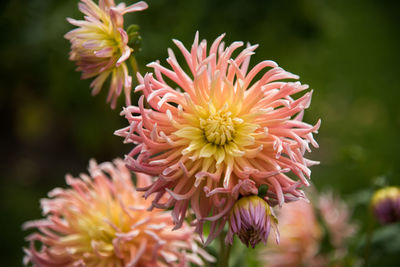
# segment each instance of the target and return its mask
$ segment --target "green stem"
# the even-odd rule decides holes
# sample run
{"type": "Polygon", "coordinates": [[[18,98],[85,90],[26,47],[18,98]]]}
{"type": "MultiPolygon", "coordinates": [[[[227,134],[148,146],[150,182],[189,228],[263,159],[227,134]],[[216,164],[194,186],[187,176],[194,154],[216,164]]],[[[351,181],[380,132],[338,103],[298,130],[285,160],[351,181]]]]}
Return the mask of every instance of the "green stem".
{"type": "MultiPolygon", "coordinates": [[[[138,66],[137,61],[134,55],[132,53],[129,59],[130,64],[133,72],[133,75],[132,88],[135,88],[135,82],[137,86],[138,84],[139,86],[139,81],[137,77],[137,73],[140,73],[139,67],[138,66]]],[[[146,108],[149,108],[149,105],[146,101],[144,104],[146,108]]],[[[144,93],[139,91],[137,96],[140,96],[144,93]]]]}
{"type": "Polygon", "coordinates": [[[231,249],[231,245],[227,244],[225,244],[225,235],[221,233],[220,236],[219,243],[220,241],[220,251],[219,255],[220,255],[219,259],[219,263],[218,266],[221,267],[229,267],[229,258],[231,249]]]}
{"type": "Polygon", "coordinates": [[[369,220],[367,232],[365,254],[365,266],[369,266],[369,256],[371,248],[372,243],[372,239],[375,228],[375,221],[372,215],[372,211],[370,209],[369,212],[369,216],[368,214],[369,220]]]}
{"type": "Polygon", "coordinates": [[[230,266],[229,265],[229,262],[230,254],[232,246],[228,244],[225,246],[227,246],[226,251],[225,257],[226,261],[226,267],[230,266]]]}
{"type": "Polygon", "coordinates": [[[136,73],[140,72],[137,62],[137,61],[134,55],[132,54],[129,59],[133,72],[134,79],[135,79],[137,83],[138,83],[138,82],[137,78],[136,73]]]}

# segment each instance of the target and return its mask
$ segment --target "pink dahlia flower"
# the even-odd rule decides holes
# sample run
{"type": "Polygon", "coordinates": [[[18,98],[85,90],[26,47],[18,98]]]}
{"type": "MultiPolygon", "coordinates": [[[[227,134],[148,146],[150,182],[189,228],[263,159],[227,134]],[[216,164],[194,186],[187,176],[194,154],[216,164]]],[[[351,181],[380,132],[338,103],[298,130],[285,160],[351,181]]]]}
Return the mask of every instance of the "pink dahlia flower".
{"type": "Polygon", "coordinates": [[[124,87],[126,104],[130,106],[130,97],[132,77],[128,73],[128,69],[125,62],[130,56],[133,49],[128,46],[128,36],[126,32],[123,28],[123,15],[126,13],[144,10],[148,7],[146,3],[142,1],[127,7],[122,3],[115,5],[114,0],[99,0],[99,5],[97,5],[91,0],[81,0],[78,6],[80,11],[85,15],[84,20],[67,19],[70,23],[79,27],[68,32],[65,36],[71,43],[70,60],[76,61],[78,71],[82,71],[82,79],[96,77],[91,84],[93,96],[99,92],[107,78],[111,75],[111,80],[107,102],[111,102],[112,108],[115,108],[117,99],[124,87]]]}
{"type": "MultiPolygon", "coordinates": [[[[94,161],[90,162],[89,171],[90,175],[82,174],[77,179],[67,174],[66,178],[67,184],[72,187],[68,189],[56,188],[49,193],[50,199],[40,200],[45,219],[25,223],[23,229],[33,229],[39,230],[27,237],[31,247],[25,249],[26,255],[24,259],[25,265],[31,263],[35,266],[106,266],[112,267],[125,266],[188,266],[190,261],[200,265],[204,262],[199,256],[212,260],[210,256],[196,244],[196,238],[191,228],[185,223],[181,229],[172,232],[173,225],[170,213],[159,210],[146,211],[152,199],[146,200],[136,191],[131,179],[130,173],[122,160],[116,159],[113,164],[108,162],[99,165],[94,161]]],[[[150,182],[150,177],[143,174],[137,174],[137,186],[147,186],[150,182]]]]}
{"type": "Polygon", "coordinates": [[[144,188],[146,197],[153,193],[157,194],[152,206],[164,208],[173,207],[173,216],[178,228],[182,223],[187,209],[190,204],[197,218],[197,231],[201,234],[204,221],[211,221],[210,241],[221,231],[227,219],[229,212],[239,195],[257,194],[258,187],[264,184],[269,186],[268,196],[272,202],[281,204],[287,201],[305,197],[299,188],[301,184],[308,185],[307,179],[311,172],[308,167],[317,163],[303,157],[305,151],[310,151],[310,145],[318,146],[312,135],[317,132],[320,122],[313,126],[302,121],[304,111],[310,104],[312,92],[308,92],[296,100],[290,96],[303,91],[309,87],[298,82],[288,82],[287,79],[298,79],[298,76],[285,71],[272,61],[263,61],[248,71],[250,59],[258,45],[248,46],[232,59],[233,53],[244,44],[236,41],[226,48],[222,41],[224,34],[217,38],[208,50],[205,39],[199,43],[198,32],[189,52],[180,41],[174,40],[188,65],[189,73],[185,72],[179,64],[172,50],[168,50],[169,56],[167,60],[172,69],[165,68],[156,61],[147,65],[154,69],[154,73],[148,73],[143,77],[138,75],[139,85],[135,90],[144,92],[137,106],[125,107],[121,114],[129,121],[129,126],[115,132],[125,138],[125,142],[135,144],[134,148],[125,158],[130,169],[159,177],[151,186],[144,188]],[[291,180],[285,173],[291,171],[298,176],[300,181],[291,180]],[[170,195],[167,201],[162,201],[161,197],[166,193],[170,195]],[[146,98],[148,105],[143,104],[146,98]]]}
{"type": "Polygon", "coordinates": [[[244,197],[237,201],[231,211],[230,216],[228,233],[226,237],[226,243],[232,244],[235,233],[244,244],[253,248],[261,241],[266,245],[272,226],[275,230],[278,243],[279,241],[279,235],[276,228],[276,224],[277,222],[272,210],[265,200],[257,196],[256,195],[244,197]]]}

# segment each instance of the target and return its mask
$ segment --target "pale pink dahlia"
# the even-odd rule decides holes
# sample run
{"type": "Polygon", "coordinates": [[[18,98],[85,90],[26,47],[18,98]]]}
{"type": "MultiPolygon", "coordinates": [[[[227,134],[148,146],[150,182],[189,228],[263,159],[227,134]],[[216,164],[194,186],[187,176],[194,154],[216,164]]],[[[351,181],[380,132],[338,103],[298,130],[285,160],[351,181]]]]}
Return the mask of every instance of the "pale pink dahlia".
{"type": "Polygon", "coordinates": [[[184,57],[190,72],[186,73],[178,63],[172,50],[168,50],[169,56],[167,60],[172,69],[165,68],[155,61],[147,66],[154,68],[154,73],[147,73],[144,77],[137,75],[140,83],[135,90],[144,92],[137,106],[125,107],[121,114],[129,121],[129,126],[115,132],[125,138],[125,142],[135,144],[135,148],[126,156],[126,161],[130,169],[159,177],[152,185],[147,187],[145,195],[156,194],[153,206],[164,208],[173,207],[174,220],[178,227],[183,223],[187,208],[190,204],[197,218],[197,230],[201,233],[204,221],[211,221],[210,241],[222,230],[232,206],[240,195],[256,194],[259,186],[264,184],[269,186],[268,195],[271,201],[279,204],[305,196],[299,189],[301,184],[308,185],[307,179],[311,172],[308,167],[318,162],[303,158],[305,151],[310,151],[309,145],[318,146],[312,135],[317,132],[320,122],[313,126],[302,121],[303,112],[310,104],[312,92],[308,92],[296,100],[290,96],[305,90],[309,87],[298,82],[288,82],[287,79],[298,79],[298,76],[285,71],[272,61],[263,61],[248,71],[250,58],[257,45],[248,46],[232,59],[234,51],[244,44],[237,41],[225,48],[222,35],[216,39],[208,50],[206,40],[199,42],[197,33],[192,47],[189,52],[180,41],[174,40],[184,57]],[[301,179],[295,182],[285,174],[291,171],[301,179]],[[167,201],[161,201],[161,197],[166,193],[170,194],[167,201]],[[143,102],[146,98],[148,106],[143,102]]]}
{"type": "MultiPolygon", "coordinates": [[[[90,162],[89,171],[90,175],[82,174],[77,179],[67,174],[66,178],[67,184],[72,187],[68,189],[56,188],[49,193],[50,198],[41,200],[41,204],[45,219],[25,223],[23,227],[27,229],[33,228],[39,230],[26,238],[30,243],[30,247],[25,249],[24,263],[36,266],[104,266],[114,267],[123,266],[186,266],[191,262],[201,265],[203,262],[199,255],[211,261],[212,259],[207,253],[196,245],[196,237],[190,227],[185,223],[181,229],[172,232],[173,225],[170,213],[159,210],[146,211],[152,200],[146,200],[137,192],[131,180],[131,176],[123,161],[116,159],[113,164],[108,162],[99,165],[94,161],[90,162]]],[[[137,186],[147,186],[150,182],[150,177],[143,174],[137,174],[137,186]]]]}
{"type": "Polygon", "coordinates": [[[130,56],[133,49],[128,46],[128,36],[126,32],[123,28],[123,15],[130,12],[141,11],[148,7],[146,3],[142,1],[127,7],[122,3],[115,5],[114,0],[99,0],[99,5],[95,4],[92,0],[82,0],[78,5],[80,11],[85,14],[84,20],[67,19],[70,23],[79,27],[68,32],[65,36],[71,43],[70,60],[76,61],[78,71],[82,71],[82,79],[96,77],[91,84],[92,92],[93,96],[98,93],[109,76],[111,75],[111,80],[107,102],[111,102],[111,106],[115,108],[116,102],[124,87],[126,104],[130,106],[130,97],[132,77],[128,73],[128,69],[125,62],[130,56]]]}

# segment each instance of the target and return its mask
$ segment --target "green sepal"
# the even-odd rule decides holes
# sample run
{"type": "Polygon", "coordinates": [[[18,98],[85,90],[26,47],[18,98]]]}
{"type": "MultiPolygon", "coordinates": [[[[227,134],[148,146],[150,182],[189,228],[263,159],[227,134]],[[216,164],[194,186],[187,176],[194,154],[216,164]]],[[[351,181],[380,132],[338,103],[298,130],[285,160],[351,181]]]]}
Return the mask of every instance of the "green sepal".
{"type": "Polygon", "coordinates": [[[128,46],[132,48],[133,48],[134,52],[140,51],[141,47],[142,38],[141,38],[139,30],[140,30],[140,26],[136,24],[133,24],[129,26],[127,30],[128,40],[128,46]]]}
{"type": "Polygon", "coordinates": [[[264,184],[262,184],[258,189],[258,197],[263,198],[263,200],[266,195],[268,190],[268,186],[264,184]]]}

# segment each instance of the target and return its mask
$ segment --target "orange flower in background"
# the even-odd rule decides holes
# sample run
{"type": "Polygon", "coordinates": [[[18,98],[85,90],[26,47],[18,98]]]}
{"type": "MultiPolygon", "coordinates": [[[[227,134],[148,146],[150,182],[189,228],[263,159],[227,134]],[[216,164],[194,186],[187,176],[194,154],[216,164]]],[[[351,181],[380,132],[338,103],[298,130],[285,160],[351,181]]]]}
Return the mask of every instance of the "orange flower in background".
{"type": "Polygon", "coordinates": [[[71,43],[70,60],[75,61],[78,67],[77,70],[82,72],[82,78],[84,79],[96,77],[91,84],[92,94],[95,95],[100,91],[107,78],[111,75],[111,80],[107,102],[111,103],[112,108],[115,108],[117,99],[124,87],[126,104],[130,105],[130,98],[132,77],[129,75],[127,66],[125,62],[130,56],[133,50],[128,44],[128,35],[123,28],[123,15],[130,12],[142,11],[148,7],[146,3],[142,1],[127,7],[122,3],[115,5],[114,0],[99,0],[99,6],[90,0],[81,0],[78,6],[80,11],[85,15],[84,20],[67,19],[70,23],[78,27],[68,32],[65,36],[71,43]]]}
{"type": "Polygon", "coordinates": [[[268,200],[272,205],[305,197],[299,186],[308,184],[307,178],[312,173],[308,167],[319,163],[304,158],[304,153],[310,150],[310,144],[319,147],[312,135],[319,129],[320,120],[315,126],[302,122],[304,110],[310,106],[312,92],[308,92],[295,100],[292,96],[309,88],[299,82],[287,82],[299,77],[286,71],[272,61],[262,61],[248,71],[250,59],[258,45],[249,45],[233,58],[233,53],[244,44],[236,41],[226,48],[222,41],[224,34],[217,38],[208,49],[206,40],[199,42],[198,33],[189,52],[180,41],[174,40],[187,64],[190,73],[185,72],[179,64],[172,50],[168,50],[169,56],[167,61],[172,69],[165,68],[156,61],[147,65],[154,69],[154,73],[147,73],[144,77],[137,75],[140,85],[135,88],[143,93],[138,106],[128,106],[120,113],[128,119],[129,126],[115,132],[125,138],[125,143],[132,143],[136,146],[126,157],[126,163],[130,169],[159,177],[153,184],[143,189],[146,197],[152,194],[156,195],[152,206],[162,208],[173,208],[173,215],[177,229],[182,224],[190,204],[196,216],[197,232],[202,233],[204,222],[211,221],[211,227],[208,242],[215,238],[223,228],[233,205],[240,195],[256,195],[260,185],[267,185],[269,189],[267,193],[268,200]],[[297,182],[285,174],[291,171],[298,177],[297,182]],[[162,201],[163,194],[168,194],[168,200],[162,201]],[[149,106],[145,107],[145,98],[149,106]]]}
{"type": "MultiPolygon", "coordinates": [[[[81,174],[79,178],[73,178],[70,174],[66,176],[67,184],[72,188],[66,189],[56,188],[49,193],[49,199],[41,199],[41,205],[45,219],[24,223],[24,229],[34,229],[39,231],[27,237],[31,247],[25,249],[24,264],[31,263],[35,266],[106,266],[114,267],[123,266],[188,266],[190,262],[203,265],[202,257],[212,262],[213,258],[196,245],[198,238],[190,227],[185,222],[180,230],[172,231],[173,225],[170,213],[159,210],[147,211],[152,199],[145,200],[136,190],[132,183],[130,172],[124,165],[123,160],[117,159],[114,163],[106,162],[99,165],[94,161],[90,162],[89,175],[81,174]]],[[[137,174],[137,186],[145,186],[150,184],[150,177],[143,174],[137,174]]]]}

